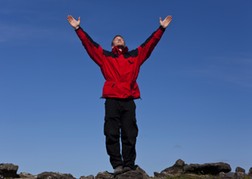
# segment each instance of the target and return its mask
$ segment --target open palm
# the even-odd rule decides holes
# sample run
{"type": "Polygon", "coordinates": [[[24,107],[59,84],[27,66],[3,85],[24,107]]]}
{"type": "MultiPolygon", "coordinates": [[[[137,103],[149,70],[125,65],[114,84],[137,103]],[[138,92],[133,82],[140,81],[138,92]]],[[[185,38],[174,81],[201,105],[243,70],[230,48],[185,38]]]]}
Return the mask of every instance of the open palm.
{"type": "Polygon", "coordinates": [[[172,16],[167,16],[163,21],[160,16],[160,25],[164,28],[165,28],[169,25],[172,20],[172,16]]]}
{"type": "Polygon", "coordinates": [[[70,15],[67,17],[69,23],[73,28],[77,28],[80,24],[80,17],[77,19],[79,20],[77,20],[70,15]]]}

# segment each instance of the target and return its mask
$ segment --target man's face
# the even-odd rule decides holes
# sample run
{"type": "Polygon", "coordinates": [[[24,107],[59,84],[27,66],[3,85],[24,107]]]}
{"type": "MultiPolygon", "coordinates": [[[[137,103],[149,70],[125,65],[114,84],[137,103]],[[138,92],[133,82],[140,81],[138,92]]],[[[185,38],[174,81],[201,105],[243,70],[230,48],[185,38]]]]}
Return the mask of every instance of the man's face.
{"type": "Polygon", "coordinates": [[[120,36],[118,36],[114,38],[113,42],[113,46],[125,46],[125,44],[124,39],[120,36]]]}

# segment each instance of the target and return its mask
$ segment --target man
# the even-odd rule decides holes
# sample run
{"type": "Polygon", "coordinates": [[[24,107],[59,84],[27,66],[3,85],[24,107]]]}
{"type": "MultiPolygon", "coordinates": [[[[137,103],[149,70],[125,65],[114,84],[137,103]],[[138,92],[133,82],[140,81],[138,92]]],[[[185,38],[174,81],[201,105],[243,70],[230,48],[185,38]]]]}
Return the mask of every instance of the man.
{"type": "Polygon", "coordinates": [[[172,20],[172,16],[168,16],[163,20],[159,19],[160,26],[144,43],[134,50],[129,51],[125,43],[124,38],[120,35],[116,35],[113,39],[111,44],[112,48],[111,52],[104,49],[91,38],[80,26],[80,16],[77,20],[71,16],[67,17],[69,23],[75,30],[84,47],[92,60],[99,66],[103,75],[106,80],[103,89],[102,97],[106,99],[105,104],[105,114],[104,133],[106,137],[106,146],[107,152],[110,157],[110,162],[114,170],[114,174],[130,170],[135,169],[136,150],[135,148],[138,131],[135,112],[136,107],[134,101],[134,99],[140,98],[140,91],[136,81],[139,73],[140,67],[151,54],[151,53],[161,38],[165,30],[172,20]],[[120,138],[122,145],[122,154],[120,147],[120,138]]]}

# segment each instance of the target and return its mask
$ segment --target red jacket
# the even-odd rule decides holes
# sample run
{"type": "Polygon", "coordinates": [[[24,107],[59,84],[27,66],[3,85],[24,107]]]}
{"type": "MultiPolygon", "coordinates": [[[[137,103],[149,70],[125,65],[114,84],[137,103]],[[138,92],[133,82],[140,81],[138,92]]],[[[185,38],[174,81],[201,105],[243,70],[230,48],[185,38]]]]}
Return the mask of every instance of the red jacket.
{"type": "Polygon", "coordinates": [[[104,50],[100,45],[93,41],[89,35],[81,28],[77,29],[76,32],[86,50],[89,55],[100,68],[103,75],[106,80],[103,89],[102,98],[118,98],[122,99],[131,98],[135,99],[140,98],[140,91],[138,85],[136,81],[139,73],[140,67],[150,55],[162,36],[165,29],[160,26],[144,43],[134,50],[128,51],[127,47],[124,48],[122,52],[117,48],[119,47],[114,47],[111,52],[104,50]]]}

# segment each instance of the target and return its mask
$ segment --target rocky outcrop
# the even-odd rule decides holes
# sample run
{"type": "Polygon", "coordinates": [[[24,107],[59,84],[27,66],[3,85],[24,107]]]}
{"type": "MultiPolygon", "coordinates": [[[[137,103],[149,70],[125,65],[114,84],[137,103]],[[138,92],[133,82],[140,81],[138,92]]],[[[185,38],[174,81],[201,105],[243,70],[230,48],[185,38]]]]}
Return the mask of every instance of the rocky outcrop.
{"type": "Polygon", "coordinates": [[[117,175],[113,175],[113,174],[108,172],[104,172],[98,173],[98,175],[94,178],[97,179],[148,179],[150,178],[143,169],[142,170],[139,166],[135,168],[137,169],[135,170],[127,171],[127,172],[117,175]]]}
{"type": "Polygon", "coordinates": [[[252,167],[249,169],[248,176],[252,178],[252,167]]]}
{"type": "Polygon", "coordinates": [[[92,175],[88,175],[90,176],[81,176],[80,179],[94,179],[94,176],[92,175]]]}
{"type": "Polygon", "coordinates": [[[217,175],[222,172],[227,173],[231,171],[231,168],[229,164],[221,162],[217,163],[213,163],[199,164],[194,164],[186,165],[184,168],[184,172],[186,173],[203,174],[203,175],[208,174],[213,175],[217,175]]]}
{"type": "Polygon", "coordinates": [[[37,179],[75,179],[75,177],[74,177],[70,174],[64,174],[52,172],[44,172],[42,173],[38,175],[37,174],[37,179]]]}
{"type": "Polygon", "coordinates": [[[29,173],[23,172],[21,172],[18,176],[20,177],[18,178],[27,179],[35,179],[38,177],[29,173]]]}
{"type": "Polygon", "coordinates": [[[163,170],[163,171],[160,172],[162,173],[154,172],[154,176],[157,177],[175,176],[178,176],[184,173],[184,168],[186,164],[185,163],[183,160],[179,159],[180,160],[177,160],[175,164],[172,166],[163,170]]]}
{"type": "Polygon", "coordinates": [[[245,169],[241,168],[242,167],[237,167],[235,171],[235,176],[237,179],[241,179],[245,178],[246,174],[245,173],[245,169]]]}
{"type": "Polygon", "coordinates": [[[231,168],[229,164],[221,162],[214,163],[196,164],[187,164],[183,161],[184,160],[178,159],[174,165],[170,167],[165,169],[159,173],[158,172],[154,172],[154,178],[174,178],[178,177],[194,179],[202,179],[206,178],[219,179],[246,179],[244,178],[252,179],[252,169],[251,167],[248,174],[245,173],[245,169],[238,167],[236,168],[235,173],[231,172],[231,168]]]}
{"type": "MultiPolygon", "coordinates": [[[[173,179],[183,178],[186,179],[245,179],[252,179],[252,168],[250,168],[247,175],[244,168],[238,167],[236,168],[235,172],[231,172],[231,168],[229,164],[221,162],[216,163],[194,164],[187,164],[182,160],[180,159],[175,162],[175,164],[163,170],[159,173],[154,171],[154,177],[148,176],[146,172],[138,166],[135,170],[127,171],[121,174],[115,175],[106,171],[104,172],[100,172],[95,176],[92,175],[88,176],[81,176],[80,179],[168,179],[166,178],[173,179]]],[[[33,175],[28,173],[23,173],[17,174],[18,166],[13,164],[0,164],[0,179],[8,178],[9,179],[13,178],[26,179],[76,179],[73,175],[69,174],[65,174],[54,172],[44,172],[37,175],[33,175]]]]}
{"type": "Polygon", "coordinates": [[[180,159],[176,161],[176,162],[173,166],[168,168],[164,170],[159,173],[155,172],[154,174],[156,177],[173,176],[178,176],[182,174],[189,174],[208,175],[217,175],[221,173],[221,172],[226,173],[230,172],[231,170],[231,168],[229,164],[221,162],[217,163],[196,164],[184,164],[186,163],[182,160],[180,159]]]}
{"type": "Polygon", "coordinates": [[[18,166],[13,164],[0,164],[0,178],[16,178],[17,176],[17,174],[18,166]]]}

